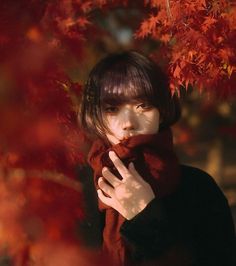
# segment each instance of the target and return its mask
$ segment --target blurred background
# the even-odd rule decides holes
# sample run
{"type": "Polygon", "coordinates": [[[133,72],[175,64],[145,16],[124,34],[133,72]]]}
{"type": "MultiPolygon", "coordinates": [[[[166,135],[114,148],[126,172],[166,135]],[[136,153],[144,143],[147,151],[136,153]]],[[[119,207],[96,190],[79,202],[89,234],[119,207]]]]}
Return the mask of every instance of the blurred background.
{"type": "MultiPolygon", "coordinates": [[[[132,49],[138,50],[156,60],[170,75],[171,89],[179,93],[182,104],[182,119],[173,127],[176,149],[181,163],[199,167],[212,175],[227,197],[236,225],[236,86],[235,25],[236,17],[235,6],[226,1],[192,1],[191,5],[180,6],[180,1],[124,1],[86,1],[60,0],[52,1],[34,0],[6,1],[2,0],[0,14],[0,195],[1,202],[0,211],[0,250],[1,258],[0,265],[27,265],[31,260],[36,265],[72,265],[76,262],[80,265],[95,265],[81,260],[91,256],[83,250],[78,253],[79,238],[76,232],[76,221],[84,217],[81,190],[76,173],[76,168],[86,162],[86,155],[89,145],[83,133],[79,131],[76,118],[81,92],[89,71],[96,62],[108,53],[132,49]],[[49,256],[54,253],[60,254],[63,249],[63,256],[49,256]]],[[[101,260],[96,253],[93,257],[101,260]]]]}

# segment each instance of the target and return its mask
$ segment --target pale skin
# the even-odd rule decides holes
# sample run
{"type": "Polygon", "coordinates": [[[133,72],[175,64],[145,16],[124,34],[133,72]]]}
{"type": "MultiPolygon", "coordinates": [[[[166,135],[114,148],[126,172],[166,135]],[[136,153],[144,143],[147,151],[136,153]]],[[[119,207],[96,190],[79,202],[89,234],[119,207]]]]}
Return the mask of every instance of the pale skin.
{"type": "MultiPolygon", "coordinates": [[[[114,151],[108,153],[111,160],[122,178],[121,180],[117,177],[105,166],[102,170],[102,174],[103,176],[98,179],[98,184],[99,188],[97,191],[99,199],[104,203],[118,211],[125,219],[130,220],[143,210],[155,197],[155,196],[151,187],[139,174],[131,162],[127,168],[114,151]]],[[[105,132],[105,134],[112,145],[119,143],[123,139],[136,135],[145,134],[153,134],[158,132],[160,120],[160,115],[158,109],[144,102],[136,101],[131,101],[131,102],[119,105],[120,106],[109,105],[105,105],[103,112],[103,118],[106,122],[110,132],[105,132]]]]}

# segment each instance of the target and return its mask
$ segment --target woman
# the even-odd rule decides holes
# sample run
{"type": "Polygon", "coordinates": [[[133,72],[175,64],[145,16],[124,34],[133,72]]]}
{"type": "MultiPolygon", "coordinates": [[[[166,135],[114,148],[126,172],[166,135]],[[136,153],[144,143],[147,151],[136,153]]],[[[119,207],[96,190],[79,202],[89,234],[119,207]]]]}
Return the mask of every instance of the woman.
{"type": "Polygon", "coordinates": [[[133,51],[108,55],[103,59],[92,69],[84,90],[79,117],[80,125],[94,141],[88,156],[88,162],[93,170],[93,182],[89,168],[81,169],[80,175],[83,176],[85,200],[87,204],[87,218],[81,226],[86,244],[93,244],[102,243],[103,254],[110,260],[109,265],[194,265],[203,266],[218,265],[231,266],[235,265],[235,235],[233,221],[227,201],[223,194],[212,178],[206,173],[198,169],[188,166],[180,165],[173,149],[172,135],[170,127],[180,118],[180,109],[178,98],[170,93],[167,77],[156,64],[141,54],[133,51]],[[98,200],[98,212],[95,206],[98,200]]]}

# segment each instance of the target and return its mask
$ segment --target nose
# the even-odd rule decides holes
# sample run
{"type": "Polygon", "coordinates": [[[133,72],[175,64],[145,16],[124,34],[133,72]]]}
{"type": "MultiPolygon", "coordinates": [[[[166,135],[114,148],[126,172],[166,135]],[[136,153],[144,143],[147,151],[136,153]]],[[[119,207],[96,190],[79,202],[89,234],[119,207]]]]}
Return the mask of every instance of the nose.
{"type": "Polygon", "coordinates": [[[130,110],[127,110],[123,113],[122,118],[122,128],[124,131],[128,131],[135,130],[137,126],[137,121],[134,113],[130,110]]]}
{"type": "Polygon", "coordinates": [[[127,121],[127,122],[123,124],[123,130],[127,131],[130,130],[134,130],[134,126],[133,123],[132,123],[129,121],[127,121]]]}

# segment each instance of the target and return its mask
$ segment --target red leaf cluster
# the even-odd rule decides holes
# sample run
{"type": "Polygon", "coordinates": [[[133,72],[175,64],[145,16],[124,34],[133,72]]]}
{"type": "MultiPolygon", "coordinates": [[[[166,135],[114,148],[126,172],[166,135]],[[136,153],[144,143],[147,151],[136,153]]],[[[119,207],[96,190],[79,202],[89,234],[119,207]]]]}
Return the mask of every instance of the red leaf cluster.
{"type": "MultiPolygon", "coordinates": [[[[14,265],[28,265],[32,262],[36,265],[67,265],[68,260],[75,264],[94,265],[82,262],[83,254],[77,232],[77,221],[83,217],[82,201],[79,182],[75,180],[76,174],[75,167],[84,162],[84,135],[78,130],[77,119],[77,100],[81,90],[81,86],[72,82],[68,77],[67,72],[69,54],[62,44],[63,39],[56,39],[52,28],[45,32],[44,16],[48,8],[47,1],[26,1],[22,0],[12,4],[7,1],[2,1],[0,13],[0,59],[0,85],[1,89],[0,108],[0,197],[1,204],[0,213],[1,230],[0,235],[0,260],[5,254],[14,265]],[[64,255],[63,250],[67,250],[68,255],[64,255]]],[[[81,55],[81,47],[78,40],[75,44],[77,56],[81,55]]]]}
{"type": "MultiPolygon", "coordinates": [[[[46,17],[51,7],[51,3],[44,1],[26,1],[22,0],[13,5],[4,0],[1,12],[0,21],[1,29],[0,36],[7,41],[1,44],[1,83],[2,87],[0,127],[0,135],[1,139],[0,148],[1,161],[3,166],[20,167],[27,169],[50,170],[74,176],[74,167],[79,162],[83,162],[83,149],[84,137],[77,127],[76,100],[81,90],[81,86],[70,81],[66,72],[70,64],[66,62],[70,56],[63,47],[60,39],[55,40],[57,26],[53,28],[46,24],[46,17]]],[[[82,53],[81,45],[77,45],[77,56],[82,53]]],[[[65,4],[69,1],[60,1],[65,4]]],[[[77,41],[74,46],[80,43],[77,41]]]]}
{"type": "Polygon", "coordinates": [[[236,15],[236,7],[229,1],[223,0],[219,1],[211,0],[193,0],[195,1],[179,0],[175,1],[169,0],[156,1],[148,1],[148,4],[151,9],[149,17],[144,20],[136,34],[138,38],[150,37],[156,40],[160,40],[162,43],[161,49],[153,55],[156,60],[163,61],[168,65],[168,70],[170,75],[172,91],[179,90],[180,85],[187,89],[189,85],[196,88],[200,91],[205,90],[209,92],[213,92],[219,95],[234,95],[236,86],[236,29],[235,25],[236,15]]]}

